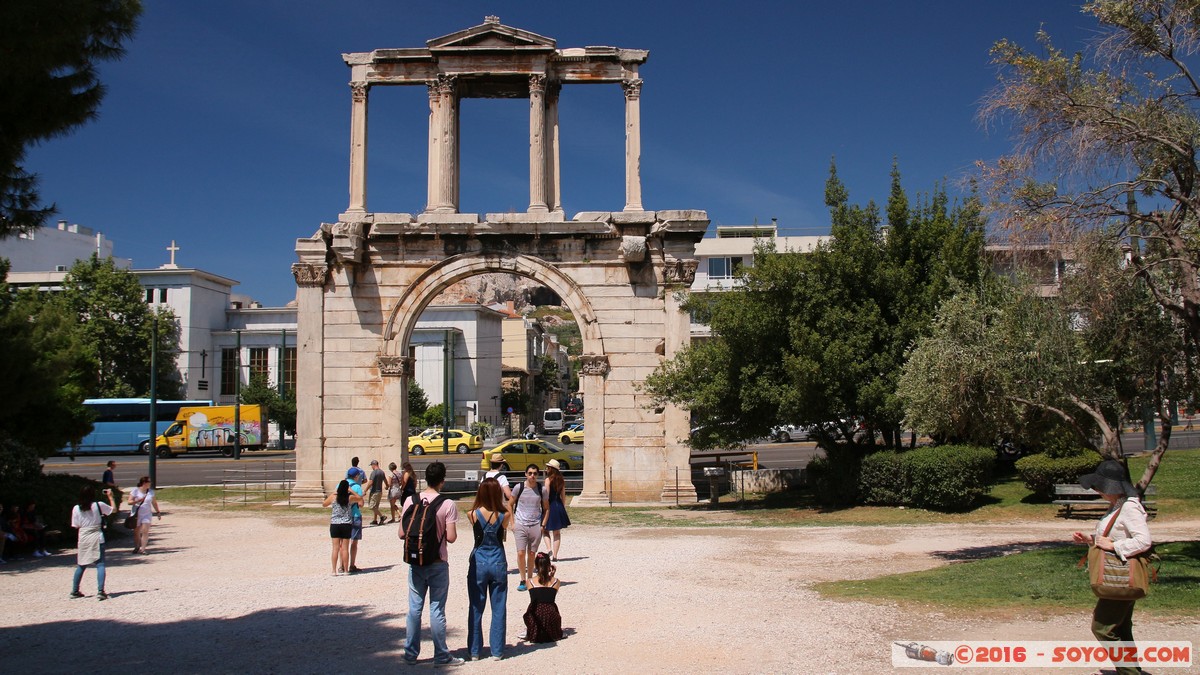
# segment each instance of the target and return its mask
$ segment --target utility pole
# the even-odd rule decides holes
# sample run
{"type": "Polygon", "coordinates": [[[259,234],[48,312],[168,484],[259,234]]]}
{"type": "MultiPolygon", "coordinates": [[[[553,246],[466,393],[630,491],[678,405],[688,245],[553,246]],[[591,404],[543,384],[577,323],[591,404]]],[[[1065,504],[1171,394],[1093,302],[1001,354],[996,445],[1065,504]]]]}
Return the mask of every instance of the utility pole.
{"type": "Polygon", "coordinates": [[[156,488],[156,460],[157,450],[156,446],[157,432],[157,352],[158,330],[158,316],[156,310],[152,315],[152,336],[150,369],[151,375],[150,385],[149,442],[148,474],[150,478],[151,488],[156,488]]]}
{"type": "Polygon", "coordinates": [[[444,334],[443,357],[444,361],[443,386],[443,412],[442,429],[443,453],[449,454],[448,430],[450,425],[451,408],[453,400],[451,392],[452,381],[451,368],[451,356],[452,352],[451,341],[451,331],[447,330],[444,334]]]}
{"type": "Polygon", "coordinates": [[[241,433],[240,414],[241,374],[241,362],[240,358],[241,348],[241,330],[235,330],[236,339],[235,360],[236,358],[235,377],[235,414],[234,437],[233,458],[240,461],[241,455],[241,450],[240,437],[241,433]]]}

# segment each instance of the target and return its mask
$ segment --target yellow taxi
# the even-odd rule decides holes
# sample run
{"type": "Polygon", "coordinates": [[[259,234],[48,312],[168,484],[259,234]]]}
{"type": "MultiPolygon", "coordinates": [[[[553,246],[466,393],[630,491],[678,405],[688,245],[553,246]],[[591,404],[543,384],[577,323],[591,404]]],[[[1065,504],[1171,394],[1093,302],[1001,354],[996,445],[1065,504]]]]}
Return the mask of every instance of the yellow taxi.
{"type": "Polygon", "coordinates": [[[583,443],[584,435],[584,424],[580,423],[569,428],[558,436],[559,442],[565,445],[573,443],[583,443]]]}
{"type": "Polygon", "coordinates": [[[428,453],[441,453],[446,445],[453,451],[461,454],[481,450],[484,444],[481,437],[460,429],[448,429],[444,435],[441,429],[430,429],[417,436],[411,436],[408,440],[409,452],[415,455],[422,455],[428,453]],[[443,435],[448,440],[448,444],[443,443],[443,435]]]}
{"type": "Polygon", "coordinates": [[[521,439],[513,439],[484,452],[479,466],[485,471],[491,469],[491,456],[497,453],[502,454],[511,471],[524,470],[530,463],[545,471],[547,460],[557,459],[561,470],[581,470],[583,466],[583,456],[581,451],[573,450],[565,450],[551,443],[538,439],[531,440],[521,439]]]}

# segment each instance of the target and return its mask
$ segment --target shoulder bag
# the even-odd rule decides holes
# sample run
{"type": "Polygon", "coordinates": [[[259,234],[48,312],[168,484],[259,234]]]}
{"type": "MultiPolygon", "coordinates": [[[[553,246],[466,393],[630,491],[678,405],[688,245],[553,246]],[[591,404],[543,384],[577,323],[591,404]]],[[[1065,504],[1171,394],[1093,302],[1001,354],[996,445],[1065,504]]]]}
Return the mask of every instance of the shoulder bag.
{"type": "MultiPolygon", "coordinates": [[[[1096,598],[1131,601],[1143,598],[1148,594],[1151,577],[1156,575],[1156,571],[1151,570],[1150,563],[1151,550],[1123,560],[1114,552],[1101,549],[1092,543],[1086,556],[1091,588],[1096,598]]],[[[1120,513],[1123,503],[1117,510],[1102,534],[1107,538],[1120,513]]]]}

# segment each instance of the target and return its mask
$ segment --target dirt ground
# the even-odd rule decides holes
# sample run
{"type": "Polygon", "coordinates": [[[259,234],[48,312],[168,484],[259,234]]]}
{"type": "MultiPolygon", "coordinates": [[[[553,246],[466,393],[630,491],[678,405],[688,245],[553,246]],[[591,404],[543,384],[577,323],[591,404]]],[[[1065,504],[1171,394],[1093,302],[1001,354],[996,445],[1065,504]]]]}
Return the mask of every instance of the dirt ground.
{"type": "MultiPolygon", "coordinates": [[[[817,581],[868,577],[919,569],[1032,544],[1063,541],[1080,523],[882,527],[756,528],[622,528],[576,525],[564,532],[559,575],[565,582],[558,599],[568,637],[551,645],[518,643],[527,599],[510,576],[505,659],[466,664],[459,671],[574,673],[892,673],[892,640],[1090,640],[1089,616],[1077,614],[995,618],[824,599],[810,588],[817,581]]],[[[96,602],[94,568],[87,572],[82,587],[88,598],[67,599],[75,558],[73,549],[39,560],[28,558],[0,566],[0,663],[4,672],[323,673],[401,669],[408,589],[395,525],[367,528],[359,555],[360,575],[335,577],[330,574],[328,529],[318,512],[259,515],[210,511],[164,504],[165,518],[154,526],[150,556],[133,555],[130,536],[113,541],[107,555],[109,601],[96,602]]],[[[452,652],[465,658],[467,607],[465,580],[471,535],[452,543],[448,638],[452,652]]],[[[1200,617],[1167,623],[1140,621],[1135,629],[1139,639],[1194,640],[1200,636],[1200,617]]],[[[1156,523],[1152,526],[1157,539],[1195,538],[1200,522],[1156,523]]],[[[431,669],[433,656],[426,617],[420,669],[431,669]]],[[[1092,672],[1088,669],[1053,669],[1053,673],[1092,672]]]]}

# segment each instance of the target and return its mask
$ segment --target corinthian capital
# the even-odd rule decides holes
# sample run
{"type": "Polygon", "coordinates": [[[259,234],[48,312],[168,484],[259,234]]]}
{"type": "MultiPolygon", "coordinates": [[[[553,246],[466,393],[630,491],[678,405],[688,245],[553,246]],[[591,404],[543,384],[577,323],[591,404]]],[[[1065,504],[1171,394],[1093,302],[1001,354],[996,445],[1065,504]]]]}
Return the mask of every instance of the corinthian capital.
{"type": "Polygon", "coordinates": [[[627,80],[622,81],[621,85],[624,90],[625,96],[628,100],[636,100],[640,98],[640,94],[643,82],[643,80],[639,78],[627,80]]]}
{"type": "Polygon", "coordinates": [[[609,371],[610,367],[607,355],[586,354],[582,356],[581,365],[581,374],[586,375],[594,375],[605,376],[609,371]]]}
{"type": "Polygon", "coordinates": [[[531,95],[535,94],[540,95],[545,94],[547,78],[544,74],[533,74],[529,76],[529,87],[531,95]]]}
{"type": "Polygon", "coordinates": [[[452,95],[456,92],[458,76],[444,73],[439,73],[435,82],[431,85],[431,94],[434,87],[436,87],[437,93],[443,96],[448,96],[452,95]]]}
{"type": "Polygon", "coordinates": [[[400,377],[411,378],[413,375],[413,358],[402,356],[381,355],[377,357],[377,363],[381,375],[387,377],[400,377]]]}
{"type": "Polygon", "coordinates": [[[352,92],[352,100],[356,103],[361,103],[366,102],[369,88],[369,84],[365,82],[351,82],[350,84],[352,92]]]}
{"type": "Polygon", "coordinates": [[[664,269],[664,283],[690,285],[695,281],[695,276],[699,261],[695,259],[686,259],[680,260],[668,261],[664,269]]]}
{"type": "Polygon", "coordinates": [[[298,287],[324,287],[328,271],[328,265],[323,264],[301,263],[294,263],[291,268],[298,287]]]}

